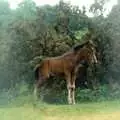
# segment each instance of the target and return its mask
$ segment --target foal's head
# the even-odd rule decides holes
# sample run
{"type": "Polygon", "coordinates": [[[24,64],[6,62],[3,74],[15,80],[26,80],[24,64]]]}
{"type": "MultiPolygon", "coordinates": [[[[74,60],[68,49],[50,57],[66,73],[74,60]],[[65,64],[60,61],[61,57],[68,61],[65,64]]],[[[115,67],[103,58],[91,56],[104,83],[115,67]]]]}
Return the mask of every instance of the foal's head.
{"type": "Polygon", "coordinates": [[[81,45],[76,46],[74,49],[75,52],[77,56],[78,61],[83,62],[81,63],[87,62],[89,64],[94,63],[94,64],[98,63],[96,55],[96,51],[95,46],[91,41],[87,41],[87,42],[81,45]]]}
{"type": "Polygon", "coordinates": [[[88,46],[88,50],[89,48],[88,53],[88,58],[91,64],[92,63],[97,64],[98,62],[96,55],[96,50],[94,46],[88,46]]]}

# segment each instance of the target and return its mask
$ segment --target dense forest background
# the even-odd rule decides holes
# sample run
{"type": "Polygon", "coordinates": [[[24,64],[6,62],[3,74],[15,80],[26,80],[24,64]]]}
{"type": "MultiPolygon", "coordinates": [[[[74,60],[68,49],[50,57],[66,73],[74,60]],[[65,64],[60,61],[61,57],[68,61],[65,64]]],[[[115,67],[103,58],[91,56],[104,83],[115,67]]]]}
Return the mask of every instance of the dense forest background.
{"type": "MultiPolygon", "coordinates": [[[[76,82],[77,86],[76,95],[78,101],[83,100],[98,100],[107,99],[120,98],[120,56],[119,52],[120,48],[120,1],[114,6],[109,14],[105,18],[104,15],[105,10],[104,8],[105,4],[110,0],[95,0],[94,4],[91,5],[89,9],[84,7],[80,9],[78,6],[74,6],[61,0],[58,4],[54,6],[46,5],[42,6],[38,6],[31,0],[24,0],[15,10],[11,9],[7,1],[0,1],[0,65],[0,87],[1,91],[5,90],[3,91],[14,89],[13,96],[17,96],[20,93],[25,95],[32,90],[33,85],[35,81],[33,68],[34,69],[35,65],[39,63],[43,58],[53,56],[57,56],[62,54],[71,49],[75,44],[80,44],[86,40],[92,39],[97,46],[97,50],[99,63],[96,67],[90,66],[86,69],[85,67],[79,72],[78,77],[76,82]],[[86,13],[88,9],[93,15],[93,17],[89,17],[86,13]],[[21,92],[16,92],[20,90],[21,92]]],[[[66,92],[66,86],[65,81],[61,78],[55,77],[57,78],[51,78],[47,84],[50,84],[43,88],[43,95],[45,100],[53,101],[57,101],[59,96],[65,96],[66,92]],[[51,98],[53,100],[48,100],[51,98]]]]}

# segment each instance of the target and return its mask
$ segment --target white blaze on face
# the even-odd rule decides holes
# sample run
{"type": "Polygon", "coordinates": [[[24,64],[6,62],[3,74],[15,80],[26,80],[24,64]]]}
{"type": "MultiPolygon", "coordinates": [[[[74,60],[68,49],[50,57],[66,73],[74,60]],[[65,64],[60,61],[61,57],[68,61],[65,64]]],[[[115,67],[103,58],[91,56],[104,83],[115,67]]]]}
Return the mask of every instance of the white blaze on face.
{"type": "Polygon", "coordinates": [[[96,57],[94,48],[92,48],[92,63],[97,63],[98,61],[97,62],[97,57],[96,57]]]}
{"type": "Polygon", "coordinates": [[[95,54],[93,54],[93,62],[96,63],[97,63],[97,59],[95,54]]]}

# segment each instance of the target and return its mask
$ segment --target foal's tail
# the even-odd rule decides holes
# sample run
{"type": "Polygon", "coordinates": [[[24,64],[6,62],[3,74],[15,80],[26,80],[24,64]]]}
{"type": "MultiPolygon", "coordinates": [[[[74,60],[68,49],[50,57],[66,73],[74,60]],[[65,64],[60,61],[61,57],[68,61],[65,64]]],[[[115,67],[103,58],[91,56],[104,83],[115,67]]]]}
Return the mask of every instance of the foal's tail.
{"type": "Polygon", "coordinates": [[[39,72],[41,65],[40,64],[36,65],[36,67],[34,69],[35,79],[38,80],[39,78],[39,72]]]}
{"type": "Polygon", "coordinates": [[[48,65],[49,61],[47,60],[44,61],[37,65],[36,66],[34,70],[35,75],[35,79],[38,80],[41,78],[41,79],[49,77],[48,76],[49,63],[48,65]]]}

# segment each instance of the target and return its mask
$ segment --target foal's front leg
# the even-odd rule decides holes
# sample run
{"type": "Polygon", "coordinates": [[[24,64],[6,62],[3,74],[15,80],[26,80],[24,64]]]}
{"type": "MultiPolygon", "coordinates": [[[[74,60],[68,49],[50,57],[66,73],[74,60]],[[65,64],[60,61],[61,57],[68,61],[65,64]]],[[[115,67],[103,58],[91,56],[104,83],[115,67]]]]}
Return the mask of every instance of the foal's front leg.
{"type": "Polygon", "coordinates": [[[68,93],[68,103],[71,104],[72,104],[72,97],[71,93],[72,91],[70,86],[72,85],[67,85],[68,93]]]}
{"type": "Polygon", "coordinates": [[[67,82],[67,86],[68,94],[68,104],[72,104],[72,100],[71,91],[71,78],[69,74],[66,78],[67,82]]]}
{"type": "Polygon", "coordinates": [[[71,79],[71,90],[72,100],[72,104],[75,104],[75,84],[76,76],[74,74],[71,79]]]}

